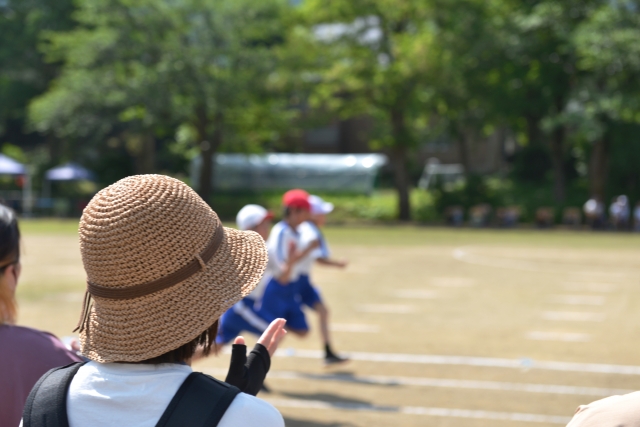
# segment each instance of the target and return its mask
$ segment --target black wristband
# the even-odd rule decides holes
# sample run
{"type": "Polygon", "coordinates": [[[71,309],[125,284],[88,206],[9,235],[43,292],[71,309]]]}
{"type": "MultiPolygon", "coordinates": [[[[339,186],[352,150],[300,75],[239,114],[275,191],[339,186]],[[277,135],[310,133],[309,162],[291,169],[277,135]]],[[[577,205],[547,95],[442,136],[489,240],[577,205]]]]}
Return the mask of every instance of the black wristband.
{"type": "Polygon", "coordinates": [[[265,378],[270,368],[270,356],[268,350],[262,344],[256,344],[247,358],[245,344],[233,344],[229,369],[225,382],[239,388],[242,392],[255,396],[261,389],[265,378]]]}
{"type": "Polygon", "coordinates": [[[242,391],[244,391],[248,383],[247,369],[245,365],[247,360],[246,351],[247,347],[243,344],[233,344],[232,349],[229,370],[225,382],[235,386],[242,391]]]}
{"type": "Polygon", "coordinates": [[[268,350],[262,345],[258,343],[251,352],[248,357],[245,365],[247,372],[248,382],[245,388],[244,392],[256,396],[262,387],[263,383],[270,368],[270,356],[268,350]]]}

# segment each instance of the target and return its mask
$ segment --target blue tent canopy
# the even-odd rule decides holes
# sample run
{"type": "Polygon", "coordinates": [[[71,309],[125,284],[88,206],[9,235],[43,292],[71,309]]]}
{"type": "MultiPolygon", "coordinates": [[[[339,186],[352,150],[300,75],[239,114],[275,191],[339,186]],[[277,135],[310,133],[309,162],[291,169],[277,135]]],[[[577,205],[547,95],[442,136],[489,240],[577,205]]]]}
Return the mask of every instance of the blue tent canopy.
{"type": "Polygon", "coordinates": [[[26,174],[26,169],[24,165],[7,156],[0,154],[0,174],[18,175],[22,175],[26,174]]]}
{"type": "Polygon", "coordinates": [[[94,180],[94,174],[85,168],[77,164],[71,162],[51,169],[46,172],[46,179],[50,181],[61,181],[84,180],[94,180]]]}

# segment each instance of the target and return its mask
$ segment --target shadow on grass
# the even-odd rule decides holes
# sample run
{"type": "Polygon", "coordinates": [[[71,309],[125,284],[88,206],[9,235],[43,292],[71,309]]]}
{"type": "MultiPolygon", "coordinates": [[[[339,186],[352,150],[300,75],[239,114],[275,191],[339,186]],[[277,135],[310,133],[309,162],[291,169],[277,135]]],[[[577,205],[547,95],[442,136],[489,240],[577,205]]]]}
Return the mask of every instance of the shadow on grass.
{"type": "Polygon", "coordinates": [[[324,402],[336,407],[353,407],[351,406],[363,407],[370,406],[370,403],[362,400],[350,398],[330,393],[309,393],[311,394],[299,393],[285,392],[279,394],[292,398],[301,400],[320,401],[324,402]]]}

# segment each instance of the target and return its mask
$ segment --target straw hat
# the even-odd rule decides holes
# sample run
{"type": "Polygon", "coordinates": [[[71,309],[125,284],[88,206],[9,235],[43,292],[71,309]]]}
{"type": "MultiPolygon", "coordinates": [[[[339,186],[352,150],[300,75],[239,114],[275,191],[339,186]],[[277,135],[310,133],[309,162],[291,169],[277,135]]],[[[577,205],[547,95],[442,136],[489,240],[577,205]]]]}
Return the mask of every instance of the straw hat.
{"type": "Polygon", "coordinates": [[[190,187],[176,179],[160,175],[139,175],[123,179],[97,193],[83,212],[79,229],[82,258],[87,275],[87,291],[83,316],[79,325],[82,354],[97,362],[136,362],[156,357],[190,342],[212,325],[225,311],[252,291],[260,280],[267,263],[267,254],[264,242],[257,233],[224,228],[217,215],[190,187]]]}

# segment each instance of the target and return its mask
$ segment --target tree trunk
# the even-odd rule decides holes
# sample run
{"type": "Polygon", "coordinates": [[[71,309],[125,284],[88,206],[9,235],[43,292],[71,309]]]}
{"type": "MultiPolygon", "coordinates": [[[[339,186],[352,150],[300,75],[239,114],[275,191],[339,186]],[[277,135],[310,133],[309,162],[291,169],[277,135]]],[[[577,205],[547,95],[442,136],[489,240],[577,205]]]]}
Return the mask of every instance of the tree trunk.
{"type": "Polygon", "coordinates": [[[564,167],[564,143],[565,131],[564,127],[560,126],[554,130],[550,140],[551,150],[551,158],[554,178],[553,189],[554,198],[557,203],[564,203],[566,196],[566,183],[564,167]]]}
{"type": "Polygon", "coordinates": [[[143,135],[142,138],[142,143],[141,152],[138,158],[138,167],[139,173],[146,174],[155,173],[156,157],[156,142],[154,137],[150,135],[143,135]]]}
{"type": "Polygon", "coordinates": [[[526,121],[526,130],[529,146],[536,146],[541,144],[541,136],[540,121],[539,117],[532,115],[528,115],[525,117],[526,121]]]}
{"type": "Polygon", "coordinates": [[[391,117],[393,133],[394,145],[391,150],[391,159],[394,170],[394,181],[396,189],[398,193],[398,206],[399,220],[408,222],[411,218],[409,190],[409,181],[407,163],[408,159],[407,152],[407,148],[409,141],[409,136],[406,127],[404,112],[399,109],[391,111],[391,117]]]}
{"type": "Polygon", "coordinates": [[[458,147],[460,161],[464,169],[464,176],[466,177],[470,172],[469,154],[469,150],[466,131],[461,131],[456,138],[458,147]]]}
{"type": "Polygon", "coordinates": [[[595,142],[591,152],[589,163],[589,185],[592,198],[593,197],[597,197],[604,202],[604,199],[608,175],[610,139],[606,131],[605,133],[600,139],[595,142]]]}
{"type": "Polygon", "coordinates": [[[200,196],[208,203],[209,198],[212,192],[213,186],[214,160],[214,156],[221,144],[223,139],[223,124],[224,118],[222,112],[217,112],[214,117],[213,123],[214,127],[210,140],[208,137],[208,128],[209,122],[204,107],[200,107],[198,113],[197,130],[200,143],[200,151],[202,162],[200,171],[198,191],[200,196]]]}
{"type": "Polygon", "coordinates": [[[134,163],[134,167],[136,174],[147,174],[155,172],[155,164],[156,152],[155,139],[152,135],[146,134],[131,134],[127,133],[123,135],[127,152],[132,156],[134,163]]]}

